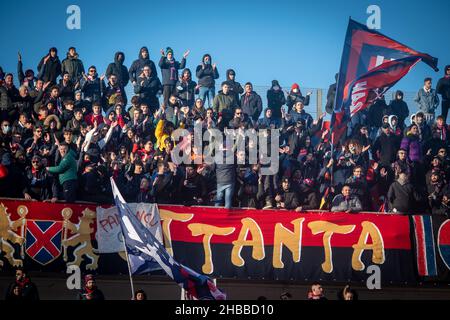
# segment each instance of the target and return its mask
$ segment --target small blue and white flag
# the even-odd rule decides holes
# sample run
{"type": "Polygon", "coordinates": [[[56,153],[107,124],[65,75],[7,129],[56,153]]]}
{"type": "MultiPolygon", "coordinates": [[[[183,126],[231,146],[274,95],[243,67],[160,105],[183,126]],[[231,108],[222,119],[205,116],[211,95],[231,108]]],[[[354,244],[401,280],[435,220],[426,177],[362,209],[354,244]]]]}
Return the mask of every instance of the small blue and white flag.
{"type": "Polygon", "coordinates": [[[226,294],[220,291],[209,277],[200,274],[174,260],[167,251],[162,243],[146,228],[142,224],[136,217],[121,195],[112,177],[111,182],[113,195],[118,211],[122,230],[129,259],[131,264],[137,261],[151,261],[155,260],[168,275],[182,288],[187,291],[188,294],[196,299],[203,300],[226,300],[226,294]]]}

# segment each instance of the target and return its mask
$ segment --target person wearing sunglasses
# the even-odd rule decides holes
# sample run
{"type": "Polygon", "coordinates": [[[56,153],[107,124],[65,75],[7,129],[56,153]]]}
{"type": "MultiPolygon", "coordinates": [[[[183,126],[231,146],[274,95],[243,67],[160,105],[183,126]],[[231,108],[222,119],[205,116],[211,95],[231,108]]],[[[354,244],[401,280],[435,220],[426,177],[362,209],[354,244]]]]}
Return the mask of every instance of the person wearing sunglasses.
{"type": "Polygon", "coordinates": [[[25,171],[25,179],[26,181],[23,193],[25,200],[51,201],[53,204],[57,199],[57,186],[55,178],[52,175],[48,174],[43,165],[41,157],[37,155],[33,155],[31,162],[31,166],[27,167],[25,171]]]}
{"type": "Polygon", "coordinates": [[[84,99],[88,101],[92,104],[94,102],[102,100],[102,93],[105,89],[104,76],[98,77],[97,70],[95,66],[90,66],[88,69],[88,74],[82,74],[82,78],[80,81],[80,86],[81,90],[84,95],[84,99]]]}

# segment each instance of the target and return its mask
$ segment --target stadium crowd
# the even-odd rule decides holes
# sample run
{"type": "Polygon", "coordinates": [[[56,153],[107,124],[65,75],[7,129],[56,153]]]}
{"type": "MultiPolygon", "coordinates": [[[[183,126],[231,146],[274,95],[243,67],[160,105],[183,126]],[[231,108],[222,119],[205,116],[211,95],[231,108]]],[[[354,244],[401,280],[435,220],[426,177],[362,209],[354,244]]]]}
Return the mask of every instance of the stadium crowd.
{"type": "MultiPolygon", "coordinates": [[[[114,178],[126,200],[130,202],[152,202],[172,204],[284,209],[300,211],[318,209],[345,212],[374,211],[444,214],[450,214],[450,163],[449,152],[450,132],[446,122],[450,99],[450,66],[446,66],[444,75],[433,90],[431,78],[426,78],[414,99],[419,111],[411,115],[401,91],[397,91],[393,100],[388,103],[384,97],[351,118],[345,135],[332,149],[329,130],[323,120],[325,113],[315,119],[304,110],[310,101],[310,91],[304,96],[299,85],[294,83],[287,92],[274,79],[265,100],[254,91],[250,81],[241,86],[233,69],[226,70],[226,79],[215,92],[220,69],[206,53],[193,72],[187,67],[188,50],[177,60],[172,49],[161,50],[159,63],[152,61],[147,47],[141,47],[137,58],[127,69],[124,52],[117,52],[103,75],[93,64],[86,69],[75,48],[71,47],[61,62],[56,48],[51,48],[39,63],[36,70],[24,70],[20,53],[17,67],[18,89],[14,83],[15,74],[0,69],[0,196],[43,201],[86,201],[100,203],[113,203],[109,177],[114,178]],[[236,161],[232,164],[177,164],[172,160],[174,147],[186,138],[173,139],[172,133],[179,127],[193,133],[194,125],[201,125],[203,131],[237,129],[238,135],[247,130],[278,130],[280,134],[279,149],[279,172],[273,175],[261,174],[261,163],[251,164],[248,160],[248,152],[235,152],[236,161]],[[125,88],[131,82],[135,96],[127,97],[125,88]],[[435,116],[441,102],[442,114],[435,116]]],[[[328,90],[326,111],[331,114],[336,87],[334,83],[328,90]]],[[[192,158],[199,155],[192,150],[192,158]]]]}

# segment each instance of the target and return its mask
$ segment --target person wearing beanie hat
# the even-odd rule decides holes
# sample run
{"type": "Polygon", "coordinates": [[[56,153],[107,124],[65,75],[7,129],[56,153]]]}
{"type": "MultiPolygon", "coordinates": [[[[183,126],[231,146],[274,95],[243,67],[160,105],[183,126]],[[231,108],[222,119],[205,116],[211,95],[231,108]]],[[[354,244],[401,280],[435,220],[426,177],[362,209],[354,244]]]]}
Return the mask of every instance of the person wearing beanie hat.
{"type": "MultiPolygon", "coordinates": [[[[213,101],[215,97],[215,80],[219,78],[219,75],[217,67],[215,63],[213,65],[210,54],[204,54],[202,58],[201,64],[198,65],[196,69],[196,75],[198,79],[199,92],[199,96],[203,101],[206,105],[206,100],[208,100],[208,109],[212,106],[213,101]]],[[[227,81],[226,81],[230,88],[230,93],[237,98],[236,101],[239,101],[239,96],[234,89],[235,82],[234,84],[235,72],[231,70],[227,77],[227,81]],[[233,81],[230,81],[230,74],[234,74],[232,75],[233,81]],[[233,89],[230,87],[233,86],[233,89]]]]}
{"type": "Polygon", "coordinates": [[[272,80],[272,84],[271,88],[267,91],[267,96],[268,106],[272,111],[272,116],[276,119],[281,119],[282,115],[282,113],[281,109],[286,102],[286,99],[283,90],[278,81],[279,80],[272,80]]]}
{"type": "Polygon", "coordinates": [[[287,92],[288,94],[286,101],[286,104],[288,108],[287,112],[289,113],[296,101],[300,99],[303,101],[304,106],[308,106],[310,101],[310,96],[312,93],[310,90],[307,94],[306,97],[303,96],[299,85],[295,82],[291,87],[291,88],[290,92],[287,92]]]}
{"type": "Polygon", "coordinates": [[[441,94],[442,103],[441,105],[442,109],[441,114],[444,120],[444,123],[447,123],[447,119],[448,111],[450,107],[450,65],[447,65],[444,70],[444,77],[440,78],[437,84],[436,89],[437,94],[441,94]]]}
{"type": "Polygon", "coordinates": [[[151,60],[150,59],[148,48],[146,46],[142,46],[139,52],[138,59],[134,61],[129,69],[129,78],[132,83],[134,87],[137,83],[138,79],[142,74],[145,66],[149,66],[151,70],[151,74],[157,76],[157,71],[155,63],[151,60]]]}
{"type": "Polygon", "coordinates": [[[84,286],[78,294],[77,296],[77,300],[105,300],[104,294],[103,293],[96,285],[95,277],[91,274],[87,274],[84,278],[84,286]]]}
{"type": "Polygon", "coordinates": [[[162,48],[161,51],[161,57],[159,63],[159,67],[161,68],[162,76],[163,93],[164,99],[164,104],[168,106],[170,96],[176,94],[176,84],[178,80],[178,74],[180,69],[184,69],[186,66],[186,59],[190,51],[188,50],[184,53],[181,62],[175,60],[173,50],[168,46],[165,52],[162,48]]]}
{"type": "Polygon", "coordinates": [[[49,53],[41,59],[40,63],[39,63],[37,68],[39,73],[37,78],[41,80],[45,83],[50,82],[50,85],[56,85],[56,80],[61,74],[61,63],[57,54],[57,48],[53,47],[49,49],[49,53]]]}

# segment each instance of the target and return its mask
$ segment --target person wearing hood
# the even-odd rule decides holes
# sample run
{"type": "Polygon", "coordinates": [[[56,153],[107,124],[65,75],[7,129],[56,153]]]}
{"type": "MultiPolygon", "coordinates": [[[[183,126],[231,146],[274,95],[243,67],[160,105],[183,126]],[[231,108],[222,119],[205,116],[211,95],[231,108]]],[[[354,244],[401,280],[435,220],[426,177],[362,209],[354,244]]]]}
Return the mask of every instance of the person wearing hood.
{"type": "Polygon", "coordinates": [[[157,76],[157,72],[155,64],[149,57],[149,53],[148,48],[144,46],[144,47],[141,48],[139,52],[138,59],[134,61],[133,62],[129,69],[129,78],[131,81],[133,86],[135,86],[139,77],[141,76],[143,72],[144,66],[149,66],[151,69],[151,74],[157,76]]]}
{"type": "Polygon", "coordinates": [[[49,49],[49,53],[41,59],[39,63],[37,68],[39,72],[38,79],[42,79],[44,83],[50,82],[51,86],[52,85],[56,84],[56,80],[61,74],[61,63],[57,54],[57,48],[53,47],[49,49]]]}
{"type": "Polygon", "coordinates": [[[373,141],[376,138],[380,128],[383,124],[383,117],[388,113],[388,107],[386,103],[384,95],[379,99],[377,100],[369,107],[367,117],[367,123],[370,127],[370,137],[373,141]]]}
{"type": "Polygon", "coordinates": [[[264,113],[264,117],[260,119],[258,119],[257,123],[257,127],[260,128],[278,128],[281,126],[281,122],[280,119],[276,119],[273,115],[273,112],[271,108],[266,108],[264,113]]]}
{"type": "Polygon", "coordinates": [[[144,66],[143,70],[142,75],[138,77],[138,81],[134,87],[134,93],[139,95],[139,99],[141,103],[145,103],[149,106],[151,113],[152,113],[159,109],[159,100],[157,96],[162,90],[162,86],[160,80],[157,75],[152,73],[152,68],[149,66],[144,66]]]}
{"type": "Polygon", "coordinates": [[[267,95],[268,107],[273,110],[272,111],[272,115],[274,118],[281,119],[282,116],[281,109],[286,102],[286,99],[283,91],[280,85],[279,84],[278,80],[272,80],[272,84],[271,88],[267,91],[267,95]]]}
{"type": "Polygon", "coordinates": [[[125,54],[122,52],[118,51],[117,53],[116,51],[114,58],[114,62],[110,63],[107,68],[105,74],[105,75],[109,80],[109,77],[113,74],[117,77],[118,83],[124,88],[126,87],[129,81],[130,77],[129,72],[126,66],[124,65],[123,64],[125,60],[125,54]]]}
{"type": "Polygon", "coordinates": [[[414,99],[417,105],[419,110],[424,114],[427,124],[433,123],[435,118],[435,110],[439,104],[439,98],[435,89],[432,89],[432,78],[424,78],[424,85],[417,93],[414,99]]]}
{"type": "Polygon", "coordinates": [[[187,106],[191,109],[193,108],[195,101],[195,93],[198,93],[198,87],[196,82],[192,80],[192,74],[189,68],[183,70],[181,77],[177,82],[176,87],[176,94],[178,98],[182,101],[183,106],[187,106]]]}
{"type": "Polygon", "coordinates": [[[230,91],[231,92],[235,94],[236,100],[237,101],[239,101],[239,97],[244,91],[240,83],[235,80],[235,75],[236,77],[235,71],[232,69],[228,69],[226,72],[226,76],[227,80],[225,82],[229,85],[230,91]]]}
{"type": "Polygon", "coordinates": [[[168,105],[169,100],[170,96],[176,94],[176,84],[178,80],[178,73],[180,69],[184,69],[186,65],[186,59],[190,51],[188,50],[184,53],[181,62],[175,60],[174,55],[173,48],[167,47],[165,52],[162,48],[161,51],[161,57],[159,63],[159,67],[161,68],[162,76],[163,93],[164,99],[164,104],[168,105]]]}
{"type": "Polygon", "coordinates": [[[291,91],[289,92],[286,100],[286,104],[288,108],[287,112],[289,113],[292,109],[294,105],[299,99],[303,101],[304,106],[308,106],[310,101],[310,96],[313,92],[308,92],[305,98],[304,96],[303,96],[299,86],[296,82],[291,87],[291,91]]]}
{"type": "Polygon", "coordinates": [[[436,88],[436,92],[441,95],[442,103],[442,112],[441,114],[444,120],[445,124],[447,120],[448,111],[450,107],[450,65],[447,65],[444,70],[445,74],[444,73],[444,77],[440,78],[437,84],[436,88]]]}
{"type": "Polygon", "coordinates": [[[82,75],[85,71],[83,63],[79,58],[79,56],[77,52],[76,51],[75,47],[70,47],[67,53],[67,57],[62,61],[61,68],[61,73],[65,73],[66,72],[69,74],[70,78],[73,82],[74,83],[76,83],[81,79],[82,75]]]}
{"type": "MultiPolygon", "coordinates": [[[[206,104],[206,98],[208,98],[208,108],[211,106],[215,97],[215,79],[219,79],[219,74],[215,63],[212,65],[212,60],[210,54],[205,54],[202,58],[201,64],[197,66],[196,71],[196,75],[198,79],[199,91],[199,96],[206,104]]],[[[235,95],[235,91],[231,90],[231,94],[235,95]]]]}
{"type": "Polygon", "coordinates": [[[393,115],[397,116],[398,120],[398,124],[401,129],[403,130],[405,126],[405,119],[408,117],[409,113],[409,109],[407,104],[403,99],[404,95],[402,91],[398,90],[395,94],[395,99],[390,101],[387,112],[387,114],[393,115]]]}
{"type": "Polygon", "coordinates": [[[413,210],[415,206],[417,201],[419,200],[419,196],[415,190],[413,186],[409,181],[407,174],[402,172],[399,175],[396,181],[392,183],[389,189],[387,196],[389,207],[390,212],[409,213],[413,210]]]}
{"type": "Polygon", "coordinates": [[[328,90],[327,93],[327,100],[325,108],[325,111],[329,114],[333,114],[334,108],[334,101],[335,99],[337,82],[339,74],[337,73],[336,72],[335,77],[336,82],[330,85],[328,90]]]}
{"type": "Polygon", "coordinates": [[[241,96],[240,101],[240,105],[242,109],[243,113],[247,115],[249,119],[251,119],[252,123],[256,123],[262,111],[262,100],[260,96],[254,91],[253,92],[253,87],[252,83],[248,82],[245,85],[245,93],[241,96]]]}

